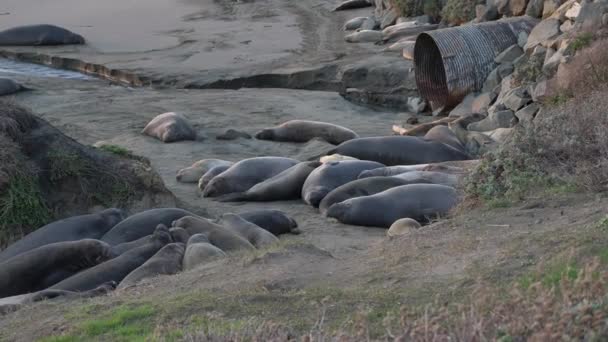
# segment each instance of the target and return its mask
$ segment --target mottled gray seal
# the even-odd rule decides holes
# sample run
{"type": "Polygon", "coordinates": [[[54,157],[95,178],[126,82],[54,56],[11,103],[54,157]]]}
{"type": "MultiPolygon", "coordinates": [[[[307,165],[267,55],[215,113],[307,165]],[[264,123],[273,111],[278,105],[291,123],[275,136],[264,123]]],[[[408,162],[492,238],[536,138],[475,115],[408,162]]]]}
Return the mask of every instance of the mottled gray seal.
{"type": "Polygon", "coordinates": [[[165,232],[153,234],[156,238],[151,242],[147,244],[128,251],[117,257],[76,274],[52,286],[51,289],[55,289],[80,292],[93,289],[104,283],[111,281],[119,283],[130,273],[142,265],[163,247],[172,241],[169,235],[165,232]]]}
{"type": "Polygon", "coordinates": [[[213,168],[217,166],[230,166],[234,164],[233,162],[217,159],[204,159],[198,161],[194,163],[189,167],[183,168],[178,171],[176,177],[177,181],[184,183],[197,183],[203,175],[213,168]]]}
{"type": "Polygon", "coordinates": [[[434,171],[414,171],[392,176],[404,180],[409,184],[437,184],[455,187],[457,186],[460,180],[460,175],[456,174],[447,173],[434,171]]]}
{"type": "Polygon", "coordinates": [[[43,246],[18,255],[0,264],[0,298],[18,295],[43,290],[85,269],[95,266],[112,258],[113,254],[109,245],[98,240],[87,239],[76,241],[71,241],[54,243],[43,246]]]}
{"type": "Polygon", "coordinates": [[[450,146],[462,152],[465,152],[465,147],[456,135],[450,128],[446,126],[440,125],[432,128],[425,134],[424,139],[440,142],[450,146]]]}
{"type": "Polygon", "coordinates": [[[409,184],[406,180],[394,177],[372,177],[368,178],[353,180],[334,189],[325,196],[319,205],[319,209],[322,214],[325,215],[328,208],[335,203],[339,203],[348,199],[356,197],[372,195],[394,187],[409,184]]]}
{"type": "Polygon", "coordinates": [[[101,240],[106,242],[114,246],[123,243],[133,241],[152,234],[158,225],[162,224],[169,227],[173,221],[182,217],[196,215],[188,211],[177,208],[157,208],[144,211],[131,216],[118,224],[104,235],[101,240]]]}
{"type": "Polygon", "coordinates": [[[40,25],[29,25],[16,27],[2,31],[0,31],[0,45],[7,46],[29,46],[52,45],[85,44],[85,39],[80,35],[63,28],[54,25],[42,24],[40,25]]]}
{"type": "Polygon", "coordinates": [[[24,90],[28,90],[30,88],[27,88],[18,83],[11,79],[5,78],[0,78],[0,96],[6,95],[10,95],[24,90]]]}
{"type": "Polygon", "coordinates": [[[355,18],[348,20],[344,25],[344,30],[347,31],[359,29],[368,18],[366,17],[355,17],[355,18]]]}
{"type": "Polygon", "coordinates": [[[363,171],[359,176],[360,179],[368,177],[385,176],[394,176],[409,172],[420,171],[431,171],[455,174],[461,174],[466,172],[465,168],[468,161],[464,162],[457,161],[459,162],[448,162],[424,164],[406,165],[398,165],[363,171]]]}
{"type": "Polygon", "coordinates": [[[172,241],[176,243],[182,243],[186,244],[188,241],[190,237],[190,235],[187,231],[182,228],[176,227],[169,229],[169,232],[172,238],[172,241]]]}
{"type": "Polygon", "coordinates": [[[334,204],[327,211],[327,216],[338,219],[341,223],[363,226],[383,227],[388,228],[399,219],[407,217],[420,221],[425,221],[434,216],[447,214],[458,202],[458,197],[455,189],[448,186],[432,184],[413,184],[395,187],[371,196],[358,197],[334,204]]]}
{"type": "Polygon", "coordinates": [[[345,36],[345,41],[351,43],[375,43],[381,41],[383,37],[381,31],[371,30],[357,30],[357,31],[345,36]]]}
{"type": "Polygon", "coordinates": [[[344,161],[326,163],[314,170],[306,180],[302,188],[302,199],[308,204],[317,207],[323,198],[332,190],[357,178],[362,171],[386,166],[377,162],[364,160],[348,160],[344,161]]]}
{"type": "Polygon", "coordinates": [[[154,241],[156,238],[155,234],[159,234],[163,233],[170,236],[170,231],[168,227],[163,224],[158,224],[152,234],[145,236],[136,240],[119,244],[112,247],[112,252],[117,256],[121,255],[128,251],[145,245],[154,241]]]}
{"type": "Polygon", "coordinates": [[[270,201],[291,200],[300,198],[302,187],[306,179],[313,170],[321,165],[321,162],[316,162],[305,162],[299,163],[280,173],[275,176],[255,185],[245,192],[241,193],[232,193],[218,197],[217,200],[222,202],[251,201],[270,201]]]}
{"type": "Polygon", "coordinates": [[[183,115],[172,112],[169,112],[158,115],[147,124],[141,133],[158,139],[165,143],[189,140],[196,140],[196,132],[188,120],[183,115]]]}
{"type": "Polygon", "coordinates": [[[371,2],[367,0],[346,0],[341,3],[334,8],[333,11],[341,11],[350,9],[354,9],[373,6],[371,2]]]}
{"type": "Polygon", "coordinates": [[[202,192],[211,180],[217,176],[218,175],[229,169],[232,165],[223,165],[221,166],[217,166],[212,168],[208,171],[199,179],[198,184],[198,189],[202,192]]]}
{"type": "Polygon", "coordinates": [[[192,216],[186,216],[173,222],[172,227],[180,227],[186,230],[190,235],[198,234],[202,234],[215,246],[226,252],[230,252],[242,250],[253,250],[254,246],[244,238],[225,228],[206,219],[192,216]]]}
{"type": "Polygon", "coordinates": [[[203,197],[215,197],[236,192],[245,192],[255,185],[268,179],[299,163],[299,161],[290,158],[276,157],[259,157],[242,160],[238,162],[222,173],[211,180],[203,190],[203,197]]]}
{"type": "Polygon", "coordinates": [[[243,237],[252,244],[255,248],[261,248],[277,242],[279,241],[275,235],[235,214],[228,213],[223,215],[218,223],[225,228],[243,237]]]}
{"type": "Polygon", "coordinates": [[[426,140],[422,138],[409,136],[386,136],[382,137],[374,137],[353,139],[341,144],[326,154],[332,154],[336,153],[353,157],[362,160],[367,160],[379,162],[387,166],[398,165],[405,165],[430,163],[454,160],[463,160],[470,159],[468,155],[448,145],[438,142],[426,140]]]}
{"type": "Polygon", "coordinates": [[[5,261],[15,256],[38,247],[57,242],[68,241],[74,241],[84,239],[99,239],[112,228],[124,219],[125,215],[124,211],[115,208],[111,208],[96,214],[91,214],[71,217],[50,223],[27,235],[18,241],[8,247],[0,253],[0,262],[5,261]]]}
{"type": "Polygon", "coordinates": [[[297,229],[298,225],[296,221],[285,213],[279,210],[271,209],[262,209],[258,210],[254,210],[240,213],[237,214],[246,220],[253,223],[277,236],[290,233],[293,234],[300,234],[300,231],[297,229]]]}
{"type": "Polygon", "coordinates": [[[227,257],[226,253],[217,247],[211,244],[204,234],[195,234],[189,239],[183,261],[183,270],[190,270],[206,262],[212,261],[220,258],[227,257]]]}
{"type": "Polygon", "coordinates": [[[291,120],[277,126],[270,128],[266,128],[255,134],[256,139],[267,140],[293,142],[306,142],[315,138],[319,138],[332,144],[337,145],[345,141],[358,138],[358,135],[353,131],[347,128],[333,124],[324,122],[304,120],[291,120]]]}
{"type": "Polygon", "coordinates": [[[420,228],[421,228],[421,224],[417,221],[413,219],[409,218],[401,218],[393,223],[387,231],[387,237],[393,237],[408,234],[420,228]]]}
{"type": "Polygon", "coordinates": [[[120,282],[118,289],[121,289],[132,286],[144,279],[150,278],[160,275],[170,275],[178,273],[182,270],[182,264],[186,246],[182,243],[171,243],[166,245],[161,249],[142,265],[131,272],[120,282]]]}

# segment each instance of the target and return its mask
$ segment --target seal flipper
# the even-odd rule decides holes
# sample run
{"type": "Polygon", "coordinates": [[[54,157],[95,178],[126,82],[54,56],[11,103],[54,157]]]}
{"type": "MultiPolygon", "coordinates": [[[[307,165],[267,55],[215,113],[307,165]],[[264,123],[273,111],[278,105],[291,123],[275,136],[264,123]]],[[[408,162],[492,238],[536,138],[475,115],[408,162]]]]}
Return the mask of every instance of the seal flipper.
{"type": "Polygon", "coordinates": [[[216,198],[213,199],[218,202],[238,202],[247,201],[251,199],[251,197],[246,193],[248,192],[237,192],[235,193],[231,193],[216,197],[216,198]]]}

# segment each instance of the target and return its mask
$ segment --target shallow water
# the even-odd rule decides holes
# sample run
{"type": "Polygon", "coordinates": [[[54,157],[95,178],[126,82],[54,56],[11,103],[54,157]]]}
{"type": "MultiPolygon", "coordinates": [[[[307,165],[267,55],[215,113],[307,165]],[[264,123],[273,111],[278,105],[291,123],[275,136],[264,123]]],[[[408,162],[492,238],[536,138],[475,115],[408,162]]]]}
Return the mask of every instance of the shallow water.
{"type": "Polygon", "coordinates": [[[0,73],[12,74],[29,75],[41,77],[58,78],[88,80],[94,79],[93,77],[77,72],[58,69],[42,65],[20,62],[15,61],[3,58],[0,58],[0,73]]]}

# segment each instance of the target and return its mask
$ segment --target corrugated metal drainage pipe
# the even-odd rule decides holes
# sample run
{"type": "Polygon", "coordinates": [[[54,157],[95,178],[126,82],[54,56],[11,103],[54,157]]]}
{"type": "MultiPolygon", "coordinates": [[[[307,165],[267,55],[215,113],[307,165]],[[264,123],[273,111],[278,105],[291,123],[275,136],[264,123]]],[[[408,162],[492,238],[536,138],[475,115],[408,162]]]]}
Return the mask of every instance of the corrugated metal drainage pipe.
{"type": "Polygon", "coordinates": [[[458,104],[469,92],[481,90],[484,82],[490,72],[497,66],[494,60],[496,56],[510,46],[517,43],[517,37],[521,31],[529,33],[539,20],[529,17],[516,17],[503,20],[443,29],[422,33],[417,38],[414,51],[415,76],[418,89],[422,97],[430,101],[435,105],[449,108],[458,104]]]}

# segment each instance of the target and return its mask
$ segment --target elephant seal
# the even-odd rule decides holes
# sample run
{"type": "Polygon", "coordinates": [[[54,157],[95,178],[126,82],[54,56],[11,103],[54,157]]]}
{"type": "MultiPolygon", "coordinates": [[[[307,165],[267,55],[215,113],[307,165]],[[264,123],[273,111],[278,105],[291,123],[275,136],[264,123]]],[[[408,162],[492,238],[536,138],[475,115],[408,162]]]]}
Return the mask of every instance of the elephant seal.
{"type": "Polygon", "coordinates": [[[355,180],[362,171],[386,166],[377,162],[364,160],[355,160],[353,161],[343,161],[326,163],[314,170],[306,180],[302,188],[302,199],[308,204],[317,207],[323,198],[334,189],[353,180],[355,180]]]}
{"type": "Polygon", "coordinates": [[[431,171],[413,171],[393,176],[404,180],[409,184],[437,184],[455,187],[459,184],[460,178],[459,174],[453,174],[441,172],[431,171]]]}
{"type": "Polygon", "coordinates": [[[362,160],[376,161],[386,166],[431,163],[455,160],[466,160],[470,158],[467,154],[448,145],[439,142],[426,140],[418,137],[406,136],[385,136],[383,137],[374,137],[354,139],[341,144],[326,154],[332,154],[336,153],[353,157],[362,160]]]}
{"type": "Polygon", "coordinates": [[[182,243],[186,244],[190,237],[190,234],[184,229],[177,227],[169,229],[169,232],[171,236],[173,242],[178,243],[182,243]]]}
{"type": "Polygon", "coordinates": [[[393,223],[387,231],[387,235],[389,238],[404,235],[421,228],[421,224],[417,221],[413,219],[409,218],[401,218],[393,223]]]}
{"type": "Polygon", "coordinates": [[[30,46],[53,45],[84,44],[86,40],[80,35],[63,28],[53,25],[43,24],[41,25],[32,25],[20,26],[5,30],[0,32],[0,46],[30,46]]]}
{"type": "Polygon", "coordinates": [[[84,240],[53,243],[29,251],[14,257],[7,261],[0,263],[0,298],[18,295],[43,290],[83,270],[97,265],[113,257],[110,246],[98,240],[88,239],[84,240]]]}
{"type": "Polygon", "coordinates": [[[27,88],[18,83],[11,79],[5,78],[0,78],[0,96],[9,95],[25,90],[29,90],[29,88],[27,88]]]}
{"type": "Polygon", "coordinates": [[[345,31],[349,31],[359,29],[368,18],[366,17],[357,17],[352,19],[351,19],[346,22],[343,27],[345,31]]]}
{"type": "Polygon", "coordinates": [[[226,257],[226,253],[217,247],[211,244],[204,234],[194,234],[189,240],[186,249],[183,261],[183,270],[190,270],[195,268],[203,263],[221,258],[226,257]]]}
{"type": "Polygon", "coordinates": [[[356,158],[350,157],[337,154],[331,154],[333,155],[324,156],[319,159],[319,160],[321,163],[325,163],[337,161],[348,160],[359,160],[356,158]]]}
{"type": "Polygon", "coordinates": [[[221,166],[217,166],[212,168],[208,171],[199,179],[198,184],[198,189],[202,192],[211,180],[217,176],[218,175],[229,169],[232,165],[223,165],[221,166]]]}
{"type": "Polygon", "coordinates": [[[71,217],[50,223],[27,235],[18,241],[8,247],[0,253],[0,263],[20,254],[45,245],[58,242],[73,241],[84,239],[99,239],[116,225],[124,219],[125,215],[124,211],[115,208],[111,208],[96,214],[91,214],[71,217]]]}
{"type": "Polygon", "coordinates": [[[171,243],[166,245],[161,249],[142,265],[131,272],[121,281],[117,289],[123,289],[134,285],[142,280],[160,275],[170,275],[178,273],[182,270],[182,264],[186,246],[182,243],[171,243]]]}
{"type": "Polygon", "coordinates": [[[234,164],[233,162],[217,159],[204,159],[198,161],[194,163],[189,167],[183,168],[178,171],[176,177],[177,181],[184,183],[197,183],[203,175],[213,168],[217,166],[230,166],[234,164]]]}
{"type": "Polygon", "coordinates": [[[236,192],[245,192],[255,185],[268,179],[299,163],[299,161],[290,158],[276,157],[259,157],[242,160],[236,163],[222,173],[211,180],[203,190],[203,197],[215,197],[236,192]]]}
{"type": "Polygon", "coordinates": [[[367,0],[346,0],[341,3],[332,10],[335,11],[341,11],[350,9],[354,9],[368,7],[372,6],[371,2],[367,0]]]}
{"type": "Polygon", "coordinates": [[[420,171],[431,171],[455,174],[462,174],[466,172],[466,168],[470,168],[466,164],[471,161],[455,161],[436,163],[409,165],[398,165],[363,171],[359,176],[359,179],[368,177],[387,176],[394,176],[409,172],[420,171]]]}
{"type": "Polygon", "coordinates": [[[245,192],[241,193],[233,193],[221,196],[217,200],[221,202],[252,201],[274,201],[298,199],[301,193],[302,187],[306,179],[313,170],[321,165],[321,162],[302,162],[295,165],[273,177],[255,185],[245,192]]]}
{"type": "Polygon", "coordinates": [[[156,235],[161,234],[167,234],[164,236],[168,236],[172,239],[169,228],[163,224],[158,224],[152,234],[143,237],[136,240],[119,244],[112,247],[112,252],[117,256],[121,255],[128,251],[145,245],[152,242],[157,238],[156,235]]]}
{"type": "Polygon", "coordinates": [[[269,232],[235,214],[228,213],[223,215],[222,216],[219,222],[223,227],[243,237],[252,244],[255,248],[262,248],[271,244],[278,242],[279,240],[276,236],[269,232]]]}
{"type": "Polygon", "coordinates": [[[315,138],[319,138],[332,144],[337,145],[345,141],[358,138],[358,135],[353,131],[347,128],[329,123],[316,121],[302,120],[290,120],[278,126],[270,128],[266,128],[255,134],[256,139],[263,140],[267,140],[291,142],[307,142],[315,138]]]}
{"type": "Polygon", "coordinates": [[[152,234],[155,230],[159,223],[169,227],[173,221],[185,216],[195,216],[195,214],[185,210],[177,208],[157,208],[144,211],[131,216],[126,219],[106,233],[101,239],[113,246],[123,243],[133,241],[152,234]]]}
{"type": "Polygon", "coordinates": [[[186,216],[173,222],[172,227],[180,227],[186,230],[190,235],[198,234],[202,234],[215,246],[226,252],[230,252],[242,250],[251,250],[255,249],[253,245],[244,238],[227,229],[208,220],[203,218],[199,218],[191,216],[186,216]]]}
{"type": "Polygon", "coordinates": [[[55,289],[80,292],[93,289],[104,283],[110,281],[114,281],[120,284],[124,278],[134,270],[141,266],[154,255],[163,247],[172,241],[170,235],[163,233],[154,233],[155,239],[149,243],[126,252],[122,255],[81,272],[66,279],[52,286],[50,289],[55,289]]]}
{"type": "Polygon", "coordinates": [[[345,41],[351,43],[366,43],[364,42],[375,43],[381,41],[383,37],[381,31],[371,30],[358,30],[355,32],[345,36],[345,41]]]}
{"type": "Polygon", "coordinates": [[[185,116],[171,112],[158,115],[147,124],[141,133],[158,139],[165,143],[168,143],[187,140],[196,140],[197,133],[185,116]]]}
{"type": "Polygon", "coordinates": [[[449,210],[457,204],[458,198],[456,190],[448,186],[433,184],[412,184],[395,187],[370,196],[352,198],[343,202],[334,204],[327,210],[327,216],[338,219],[341,223],[363,226],[383,227],[388,228],[399,219],[407,217],[420,221],[425,221],[430,217],[447,214],[449,210]]]}
{"type": "Polygon", "coordinates": [[[296,221],[280,210],[268,209],[263,209],[259,210],[255,210],[237,214],[248,221],[253,223],[277,236],[290,233],[293,234],[300,234],[300,231],[297,229],[298,225],[296,221]]]}
{"type": "Polygon", "coordinates": [[[394,177],[368,177],[370,178],[357,179],[342,185],[336,188],[327,194],[319,204],[319,209],[321,214],[325,215],[328,208],[335,203],[339,203],[348,199],[356,197],[372,195],[394,187],[410,184],[405,180],[394,177]]]}
{"type": "Polygon", "coordinates": [[[465,147],[453,131],[447,126],[440,125],[432,128],[425,134],[424,139],[432,141],[436,141],[450,146],[462,152],[465,152],[465,147]]]}

